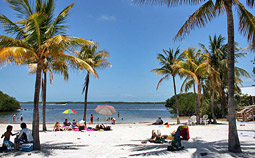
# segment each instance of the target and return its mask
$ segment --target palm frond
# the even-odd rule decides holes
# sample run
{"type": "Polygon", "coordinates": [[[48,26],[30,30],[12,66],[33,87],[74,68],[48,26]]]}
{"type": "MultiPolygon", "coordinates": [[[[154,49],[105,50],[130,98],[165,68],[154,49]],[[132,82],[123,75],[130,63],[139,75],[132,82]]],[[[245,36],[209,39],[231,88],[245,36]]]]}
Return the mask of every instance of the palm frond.
{"type": "Polygon", "coordinates": [[[13,62],[17,64],[23,64],[26,59],[30,57],[31,53],[26,53],[31,51],[26,49],[27,48],[19,47],[7,47],[5,48],[0,48],[0,63],[4,64],[9,62],[13,62]]]}
{"type": "Polygon", "coordinates": [[[33,13],[33,12],[28,1],[29,0],[5,0],[11,8],[12,8],[19,13],[16,15],[21,18],[22,20],[22,18],[26,18],[30,17],[33,13]]]}
{"type": "Polygon", "coordinates": [[[16,23],[13,22],[5,16],[4,15],[0,15],[0,23],[2,24],[4,32],[9,33],[13,35],[17,35],[16,36],[17,39],[21,39],[25,37],[25,33],[23,29],[19,27],[16,23]]]}
{"type": "Polygon", "coordinates": [[[61,24],[65,22],[66,18],[67,17],[70,10],[74,5],[74,3],[68,6],[63,10],[60,13],[56,18],[51,26],[47,29],[46,33],[49,38],[57,34],[58,33],[62,34],[63,33],[65,32],[68,27],[69,26],[61,25],[61,24]]]}
{"type": "Polygon", "coordinates": [[[242,3],[241,4],[238,0],[234,0],[237,2],[237,9],[239,17],[239,31],[245,36],[247,36],[248,41],[251,42],[253,47],[255,47],[255,35],[254,37],[255,31],[255,17],[247,10],[245,8],[242,3]]]}
{"type": "Polygon", "coordinates": [[[133,0],[134,3],[139,5],[144,4],[160,5],[167,5],[168,7],[173,6],[177,6],[186,4],[195,5],[200,3],[201,2],[206,1],[204,0],[133,0]]]}
{"type": "Polygon", "coordinates": [[[183,39],[188,33],[189,35],[190,30],[194,29],[196,27],[201,28],[199,27],[205,26],[205,24],[211,21],[215,16],[214,8],[214,4],[213,4],[212,0],[210,0],[207,2],[199,8],[199,9],[194,12],[184,24],[178,32],[174,38],[175,39],[183,39]]]}
{"type": "Polygon", "coordinates": [[[246,0],[246,3],[248,6],[253,8],[255,5],[255,0],[246,0]]]}
{"type": "Polygon", "coordinates": [[[170,75],[171,74],[166,74],[165,76],[160,79],[157,85],[156,89],[158,89],[159,86],[164,79],[168,79],[170,75]]]}

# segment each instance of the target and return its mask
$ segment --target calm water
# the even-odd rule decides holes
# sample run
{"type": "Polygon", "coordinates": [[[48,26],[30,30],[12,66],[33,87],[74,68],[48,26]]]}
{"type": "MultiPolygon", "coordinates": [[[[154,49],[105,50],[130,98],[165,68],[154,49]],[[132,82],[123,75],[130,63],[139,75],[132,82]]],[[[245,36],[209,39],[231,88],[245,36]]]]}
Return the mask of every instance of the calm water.
{"type": "MultiPolygon", "coordinates": [[[[170,114],[163,104],[110,104],[115,107],[116,111],[120,113],[120,117],[115,113],[112,117],[116,118],[116,123],[122,123],[143,122],[152,122],[156,120],[159,116],[165,121],[170,121],[174,114],[170,114]]],[[[47,104],[46,117],[46,122],[53,123],[57,121],[63,122],[65,118],[73,120],[73,119],[77,120],[81,120],[83,118],[84,104],[47,104]],[[73,109],[78,112],[76,114],[63,114],[66,109],[73,109]]],[[[23,110],[15,112],[4,113],[0,113],[0,122],[6,122],[10,123],[13,122],[13,114],[16,113],[19,117],[22,113],[24,122],[32,122],[33,116],[33,104],[22,103],[23,109],[30,109],[28,110],[23,110]]],[[[96,113],[95,109],[98,104],[88,104],[87,115],[87,121],[89,122],[91,113],[94,115],[94,123],[101,122],[107,122],[103,120],[105,117],[101,115],[96,113]],[[99,117],[99,122],[95,119],[99,117]]],[[[40,110],[40,122],[42,122],[42,109],[41,111],[42,106],[39,106],[40,110]]],[[[18,119],[16,122],[20,122],[18,119]]]]}

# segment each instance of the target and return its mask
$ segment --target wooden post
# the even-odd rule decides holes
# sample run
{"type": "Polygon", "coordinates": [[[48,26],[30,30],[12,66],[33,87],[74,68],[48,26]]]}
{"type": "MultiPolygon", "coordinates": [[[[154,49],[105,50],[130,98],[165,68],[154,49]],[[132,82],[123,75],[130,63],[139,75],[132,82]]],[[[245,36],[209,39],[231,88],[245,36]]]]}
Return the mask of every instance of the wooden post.
{"type": "Polygon", "coordinates": [[[252,109],[252,116],[254,122],[254,112],[255,108],[253,106],[252,109]]]}

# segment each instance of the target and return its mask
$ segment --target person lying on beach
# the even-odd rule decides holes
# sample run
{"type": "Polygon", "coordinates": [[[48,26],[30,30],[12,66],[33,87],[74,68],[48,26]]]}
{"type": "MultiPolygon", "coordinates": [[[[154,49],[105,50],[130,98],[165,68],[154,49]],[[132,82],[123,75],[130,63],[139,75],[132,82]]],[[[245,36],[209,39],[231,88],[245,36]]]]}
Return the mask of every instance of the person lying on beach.
{"type": "Polygon", "coordinates": [[[12,150],[14,147],[14,143],[10,141],[10,136],[13,136],[19,134],[17,133],[13,134],[12,131],[13,127],[10,125],[8,125],[6,129],[6,131],[3,135],[2,133],[1,139],[2,138],[4,137],[3,146],[6,146],[7,148],[7,150],[12,150]]]}
{"type": "Polygon", "coordinates": [[[106,126],[103,124],[99,125],[101,124],[97,124],[95,128],[93,129],[96,130],[101,130],[99,129],[107,130],[111,130],[111,126],[106,126]]]}
{"type": "Polygon", "coordinates": [[[152,135],[150,139],[148,140],[151,142],[162,143],[164,139],[165,139],[169,136],[167,135],[161,135],[161,131],[159,130],[157,130],[157,135],[156,132],[153,128],[152,133],[152,135]]]}
{"type": "Polygon", "coordinates": [[[33,137],[31,132],[27,127],[26,123],[21,123],[21,125],[20,125],[22,129],[20,132],[19,136],[18,134],[17,137],[15,139],[14,148],[15,146],[15,151],[18,149],[21,144],[26,143],[32,143],[33,141],[33,137]]]}

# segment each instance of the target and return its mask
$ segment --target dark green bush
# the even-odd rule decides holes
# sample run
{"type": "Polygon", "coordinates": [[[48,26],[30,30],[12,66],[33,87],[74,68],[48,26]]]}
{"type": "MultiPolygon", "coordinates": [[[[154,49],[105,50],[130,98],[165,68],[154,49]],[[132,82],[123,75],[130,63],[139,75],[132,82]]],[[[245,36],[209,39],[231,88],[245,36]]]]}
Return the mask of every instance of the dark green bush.
{"type": "Polygon", "coordinates": [[[0,92],[0,112],[13,111],[14,111],[20,108],[20,104],[19,103],[15,98],[11,97],[6,94],[4,94],[1,90],[0,92]]]}
{"type": "MultiPolygon", "coordinates": [[[[195,113],[195,102],[194,93],[190,93],[192,92],[188,93],[178,94],[177,97],[179,105],[179,112],[180,116],[189,116],[195,113]]],[[[170,97],[172,98],[166,100],[166,105],[164,105],[168,108],[172,108],[173,109],[169,111],[172,113],[176,113],[176,107],[175,100],[175,96],[170,97]]],[[[197,98],[197,95],[196,96],[197,98]]]]}

